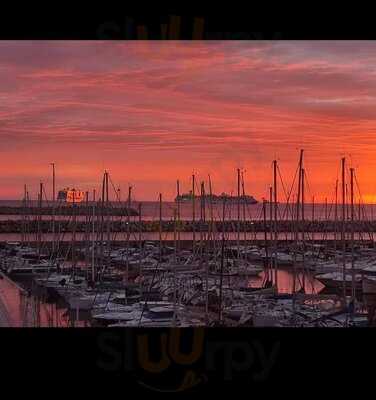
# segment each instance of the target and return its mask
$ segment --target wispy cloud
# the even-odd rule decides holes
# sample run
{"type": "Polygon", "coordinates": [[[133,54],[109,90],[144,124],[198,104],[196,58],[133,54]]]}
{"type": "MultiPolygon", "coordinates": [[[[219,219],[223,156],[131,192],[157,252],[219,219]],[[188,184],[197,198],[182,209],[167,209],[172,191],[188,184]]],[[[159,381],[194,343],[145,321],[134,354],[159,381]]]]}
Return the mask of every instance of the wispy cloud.
{"type": "MultiPolygon", "coordinates": [[[[376,133],[376,45],[372,42],[231,42],[141,42],[2,41],[0,45],[0,156],[0,173],[8,177],[0,192],[0,196],[16,196],[23,181],[33,184],[47,174],[49,161],[58,163],[61,184],[74,181],[76,185],[89,185],[97,180],[103,166],[111,170],[119,182],[139,181],[139,197],[153,198],[158,185],[163,185],[167,196],[172,197],[176,178],[188,178],[193,169],[205,175],[211,171],[217,187],[229,191],[234,183],[233,169],[240,165],[247,167],[248,188],[258,197],[263,196],[271,178],[270,161],[277,156],[288,180],[295,168],[298,148],[305,147],[307,156],[307,166],[311,166],[311,187],[319,193],[329,193],[337,170],[337,161],[342,154],[350,154],[370,171],[375,167],[376,133]]],[[[372,174],[363,172],[365,190],[373,191],[372,174]]]]}

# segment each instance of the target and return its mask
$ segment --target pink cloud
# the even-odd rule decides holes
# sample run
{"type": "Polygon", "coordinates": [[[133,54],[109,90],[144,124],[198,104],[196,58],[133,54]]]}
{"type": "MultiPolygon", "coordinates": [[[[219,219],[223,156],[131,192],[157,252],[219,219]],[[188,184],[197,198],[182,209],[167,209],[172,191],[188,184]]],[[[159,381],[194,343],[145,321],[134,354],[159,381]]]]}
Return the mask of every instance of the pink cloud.
{"type": "MultiPolygon", "coordinates": [[[[154,198],[159,186],[164,188],[166,198],[173,198],[175,178],[188,180],[193,169],[205,176],[211,172],[219,190],[230,190],[235,183],[234,170],[239,164],[251,171],[247,176],[247,185],[257,197],[263,197],[271,179],[270,161],[277,156],[288,181],[295,170],[298,150],[305,147],[311,176],[311,187],[317,190],[317,196],[331,192],[339,158],[344,154],[350,154],[371,169],[376,166],[373,155],[376,148],[376,81],[375,77],[376,45],[371,42],[87,42],[0,42],[0,106],[1,172],[7,179],[0,196],[15,197],[24,181],[33,184],[49,175],[48,164],[54,160],[58,165],[62,184],[71,182],[86,189],[98,181],[104,166],[113,172],[119,182],[137,181],[139,198],[154,198]],[[320,173],[324,167],[327,172],[324,176],[320,173]]],[[[373,190],[372,174],[363,174],[365,190],[373,190]]]]}

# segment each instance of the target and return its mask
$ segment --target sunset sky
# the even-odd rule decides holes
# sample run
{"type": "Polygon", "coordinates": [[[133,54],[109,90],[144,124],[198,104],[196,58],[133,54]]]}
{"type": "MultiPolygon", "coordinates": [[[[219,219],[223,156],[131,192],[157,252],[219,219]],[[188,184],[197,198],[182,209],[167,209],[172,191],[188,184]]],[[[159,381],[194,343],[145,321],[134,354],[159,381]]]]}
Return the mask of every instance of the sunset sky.
{"type": "Polygon", "coordinates": [[[272,159],[277,158],[286,185],[290,184],[297,165],[300,148],[304,148],[309,187],[307,196],[315,195],[318,200],[332,196],[341,158],[345,156],[356,171],[364,198],[370,202],[376,199],[376,75],[376,43],[363,41],[274,41],[178,41],[104,41],[0,41],[0,199],[20,199],[25,183],[34,198],[40,179],[47,185],[46,191],[50,194],[50,162],[56,162],[57,187],[74,186],[82,190],[89,190],[99,186],[104,169],[109,170],[113,181],[125,191],[129,183],[133,185],[135,197],[140,200],[156,200],[160,191],[167,200],[175,196],[176,179],[181,179],[182,191],[188,191],[192,172],[196,172],[198,181],[211,174],[215,193],[236,190],[236,167],[246,169],[246,191],[259,199],[266,195],[272,176],[272,159]]]}

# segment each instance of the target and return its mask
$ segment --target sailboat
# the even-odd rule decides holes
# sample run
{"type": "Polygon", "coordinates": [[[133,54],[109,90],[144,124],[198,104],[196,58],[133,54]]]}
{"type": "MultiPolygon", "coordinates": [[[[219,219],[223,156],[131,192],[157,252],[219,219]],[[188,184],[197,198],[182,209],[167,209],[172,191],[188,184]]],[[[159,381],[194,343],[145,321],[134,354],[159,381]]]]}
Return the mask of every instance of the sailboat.
{"type": "MultiPolygon", "coordinates": [[[[332,288],[339,289],[343,287],[343,273],[339,271],[329,272],[328,273],[315,275],[315,278],[328,288],[332,288]]],[[[355,277],[356,289],[359,290],[362,288],[362,274],[356,274],[355,277]]],[[[349,272],[345,274],[346,283],[352,283],[352,276],[349,272]]]]}
{"type": "Polygon", "coordinates": [[[363,275],[361,279],[363,295],[370,295],[368,294],[375,295],[376,297],[376,276],[372,275],[363,275]]]}

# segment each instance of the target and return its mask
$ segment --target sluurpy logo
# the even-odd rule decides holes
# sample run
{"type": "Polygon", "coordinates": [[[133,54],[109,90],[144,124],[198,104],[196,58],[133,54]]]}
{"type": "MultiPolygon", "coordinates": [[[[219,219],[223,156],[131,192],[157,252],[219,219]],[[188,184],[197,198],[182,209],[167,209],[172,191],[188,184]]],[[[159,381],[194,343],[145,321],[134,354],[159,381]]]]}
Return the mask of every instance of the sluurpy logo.
{"type": "Polygon", "coordinates": [[[131,330],[115,332],[103,332],[98,338],[100,356],[97,362],[97,367],[109,372],[125,372],[131,375],[137,383],[151,390],[167,392],[180,392],[191,388],[206,381],[206,376],[200,368],[200,362],[203,358],[205,333],[201,327],[190,331],[191,335],[178,329],[174,329],[156,334],[149,334],[131,330]],[[187,346],[182,350],[182,339],[187,346]],[[183,333],[188,336],[182,338],[183,333]]]}
{"type": "Polygon", "coordinates": [[[271,40],[282,39],[282,32],[256,32],[252,31],[230,32],[218,32],[205,30],[207,24],[204,17],[195,17],[191,19],[183,21],[181,16],[173,15],[169,15],[167,21],[150,27],[143,23],[138,23],[133,17],[125,16],[122,23],[111,21],[105,21],[98,26],[97,31],[97,35],[98,39],[125,39],[132,40],[136,39],[141,40],[179,40],[183,39],[202,40],[208,39],[217,40],[262,40],[266,39],[271,40]],[[182,25],[190,27],[182,32],[182,25]]]}
{"type": "Polygon", "coordinates": [[[280,345],[278,341],[268,350],[262,343],[256,340],[251,342],[241,341],[212,341],[206,336],[204,328],[195,328],[187,330],[173,329],[162,332],[156,331],[151,334],[135,330],[114,332],[103,332],[98,339],[98,344],[100,355],[97,361],[97,367],[105,371],[120,373],[125,372],[132,376],[138,384],[153,391],[168,392],[180,392],[188,390],[206,382],[213,377],[227,381],[235,379],[237,374],[246,375],[252,381],[262,381],[267,379],[275,363],[280,350],[280,345]]]}
{"type": "Polygon", "coordinates": [[[146,372],[154,374],[163,373],[169,374],[169,386],[154,386],[157,384],[143,380],[146,378],[139,378],[138,382],[142,385],[154,390],[180,392],[191,388],[207,380],[206,375],[195,370],[197,363],[203,355],[204,345],[204,332],[203,328],[193,329],[193,336],[190,341],[190,349],[186,352],[181,352],[181,337],[182,331],[178,329],[171,329],[169,333],[162,333],[160,337],[160,352],[161,358],[156,362],[151,360],[151,354],[148,335],[142,335],[137,338],[138,345],[137,345],[139,357],[138,358],[141,368],[146,372]],[[170,380],[172,371],[175,379],[170,380]]]}
{"type": "MultiPolygon", "coordinates": [[[[157,39],[164,40],[180,40],[182,37],[181,29],[182,23],[182,19],[180,16],[170,15],[167,23],[160,23],[157,29],[155,27],[151,28],[144,24],[138,24],[134,18],[126,16],[123,20],[125,22],[121,23],[113,21],[106,21],[100,24],[97,29],[97,35],[98,39],[126,39],[153,40],[157,39]]],[[[198,40],[204,39],[204,32],[205,20],[201,17],[194,17],[192,23],[192,30],[189,39],[198,40]]]]}

